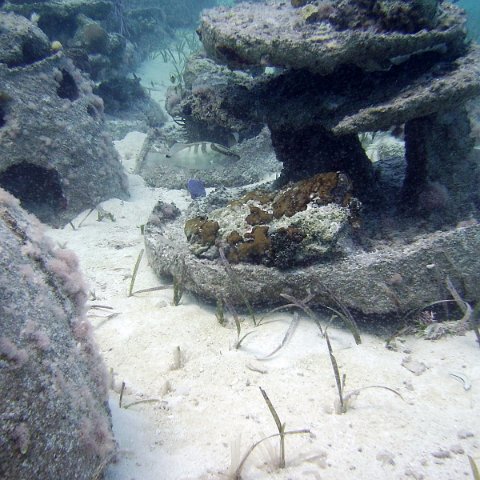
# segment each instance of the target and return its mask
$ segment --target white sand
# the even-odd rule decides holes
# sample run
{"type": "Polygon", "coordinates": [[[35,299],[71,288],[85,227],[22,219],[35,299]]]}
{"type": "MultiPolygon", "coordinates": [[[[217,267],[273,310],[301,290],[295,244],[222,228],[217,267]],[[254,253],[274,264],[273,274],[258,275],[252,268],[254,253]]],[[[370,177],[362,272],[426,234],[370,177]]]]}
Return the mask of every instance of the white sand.
{"type": "MultiPolygon", "coordinates": [[[[110,393],[114,430],[121,451],[118,463],[109,467],[108,480],[184,480],[228,478],[229,468],[259,439],[278,431],[258,387],[265,389],[287,430],[310,429],[310,434],[286,436],[286,468],[278,469],[278,438],[255,449],[242,471],[243,479],[449,479],[472,478],[467,455],[480,458],[480,351],[472,332],[460,337],[449,337],[433,342],[408,336],[397,353],[384,348],[384,339],[363,333],[363,344],[357,347],[348,331],[332,328],[329,333],[340,370],[347,374],[346,392],[370,385],[383,385],[398,390],[404,401],[385,389],[364,390],[344,415],[335,414],[333,408],[337,392],[325,341],[314,323],[303,315],[290,342],[269,361],[256,360],[272,351],[281,341],[292,317],[289,313],[274,315],[275,322],[253,329],[250,319],[243,321],[242,332],[254,330],[238,350],[231,349],[236,337],[236,330],[218,325],[213,307],[198,304],[191,296],[185,294],[179,306],[172,306],[173,289],[127,296],[132,269],[143,244],[140,228],[158,199],[173,201],[182,209],[190,202],[187,192],[147,188],[140,177],[129,173],[131,197],[129,201],[110,200],[101,204],[117,221],[97,221],[94,211],[75,232],[70,226],[49,232],[52,237],[77,253],[96,299],[91,303],[110,306],[117,315],[109,319],[92,316],[98,343],[108,366],[115,373],[115,390],[110,393]],[[408,356],[427,367],[421,375],[415,375],[401,364],[408,356]],[[126,384],[123,405],[139,400],[155,400],[120,409],[118,393],[122,382],[126,384]],[[451,375],[451,371],[467,375],[472,385],[469,391],[451,375]],[[174,356],[180,347],[180,361],[174,356]]],[[[117,145],[127,171],[131,171],[144,134],[132,133],[117,145]]],[[[135,290],[160,285],[144,257],[138,273],[135,290]]],[[[86,216],[85,212],[72,222],[76,225],[86,216]]]]}

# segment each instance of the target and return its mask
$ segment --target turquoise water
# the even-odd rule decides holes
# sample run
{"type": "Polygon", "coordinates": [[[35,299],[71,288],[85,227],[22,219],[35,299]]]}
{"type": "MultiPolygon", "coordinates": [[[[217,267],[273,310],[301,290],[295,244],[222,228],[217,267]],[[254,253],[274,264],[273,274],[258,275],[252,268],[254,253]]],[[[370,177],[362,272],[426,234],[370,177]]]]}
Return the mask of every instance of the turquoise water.
{"type": "Polygon", "coordinates": [[[465,9],[467,13],[467,26],[469,33],[470,38],[472,38],[478,41],[480,40],[480,0],[461,0],[457,3],[460,7],[465,9]]]}

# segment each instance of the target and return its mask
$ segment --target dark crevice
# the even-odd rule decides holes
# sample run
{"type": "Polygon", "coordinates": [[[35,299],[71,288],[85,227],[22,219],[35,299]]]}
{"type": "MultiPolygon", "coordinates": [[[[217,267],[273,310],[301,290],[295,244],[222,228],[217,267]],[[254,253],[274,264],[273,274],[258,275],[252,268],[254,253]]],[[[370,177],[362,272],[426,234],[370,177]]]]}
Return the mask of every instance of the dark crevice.
{"type": "Polygon", "coordinates": [[[5,119],[6,113],[3,105],[0,102],[0,128],[4,126],[6,124],[6,120],[5,119]]]}
{"type": "Polygon", "coordinates": [[[7,117],[8,109],[8,105],[11,100],[11,98],[7,93],[0,91],[0,128],[5,126],[7,122],[6,117],[7,117]]]}
{"type": "Polygon", "coordinates": [[[96,108],[93,105],[89,104],[87,106],[87,113],[93,118],[97,118],[98,116],[98,112],[96,108]]]}
{"type": "Polygon", "coordinates": [[[57,89],[57,94],[62,98],[66,98],[72,101],[76,100],[79,96],[79,90],[74,79],[70,73],[63,69],[61,70],[62,76],[62,80],[61,80],[57,89]]]}
{"type": "Polygon", "coordinates": [[[52,169],[47,169],[25,162],[11,166],[0,174],[0,186],[12,194],[19,199],[23,208],[37,216],[43,223],[54,224],[58,223],[58,216],[67,206],[60,182],[60,178],[57,171],[52,169]]]}
{"type": "Polygon", "coordinates": [[[22,45],[22,49],[23,65],[27,65],[32,64],[44,57],[39,51],[38,45],[38,41],[35,39],[27,39],[22,45]]]}

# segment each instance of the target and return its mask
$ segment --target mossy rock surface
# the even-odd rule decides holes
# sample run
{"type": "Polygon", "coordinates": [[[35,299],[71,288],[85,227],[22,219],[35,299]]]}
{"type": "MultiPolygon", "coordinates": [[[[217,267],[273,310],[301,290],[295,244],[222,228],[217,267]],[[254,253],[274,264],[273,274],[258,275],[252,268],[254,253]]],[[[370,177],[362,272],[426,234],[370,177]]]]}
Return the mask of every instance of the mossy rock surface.
{"type": "Polygon", "coordinates": [[[460,9],[446,2],[437,8],[436,0],[417,0],[413,1],[383,0],[364,2],[353,0],[336,0],[329,2],[317,2],[298,8],[286,3],[276,4],[251,4],[243,3],[232,8],[219,7],[203,13],[199,31],[202,42],[209,56],[241,68],[254,66],[271,65],[297,69],[303,68],[315,73],[329,74],[342,65],[353,64],[366,71],[384,70],[395,61],[395,57],[413,55],[419,52],[437,48],[441,45],[451,52],[459,51],[466,35],[464,27],[465,17],[460,9]],[[268,23],[263,22],[260,26],[257,19],[268,18],[268,23]],[[312,7],[317,9],[317,13],[312,12],[312,7]]]}

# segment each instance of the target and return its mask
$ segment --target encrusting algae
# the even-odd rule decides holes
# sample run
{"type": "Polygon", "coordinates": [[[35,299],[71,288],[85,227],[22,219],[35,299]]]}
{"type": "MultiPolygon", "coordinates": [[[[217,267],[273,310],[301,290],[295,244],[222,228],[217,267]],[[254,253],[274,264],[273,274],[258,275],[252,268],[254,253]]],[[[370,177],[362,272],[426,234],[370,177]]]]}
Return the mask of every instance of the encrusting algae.
{"type": "Polygon", "coordinates": [[[212,211],[208,217],[195,217],[186,221],[184,230],[192,251],[195,255],[211,259],[218,257],[217,246],[221,244],[230,263],[252,263],[285,268],[304,263],[314,258],[327,258],[339,252],[338,245],[340,240],[358,220],[357,213],[359,203],[351,195],[352,185],[347,176],[337,171],[319,174],[288,186],[277,192],[253,191],[230,203],[227,207],[212,211]]]}

